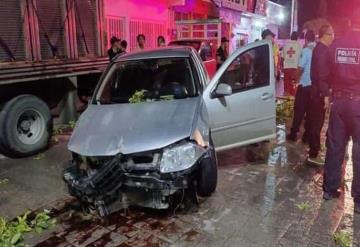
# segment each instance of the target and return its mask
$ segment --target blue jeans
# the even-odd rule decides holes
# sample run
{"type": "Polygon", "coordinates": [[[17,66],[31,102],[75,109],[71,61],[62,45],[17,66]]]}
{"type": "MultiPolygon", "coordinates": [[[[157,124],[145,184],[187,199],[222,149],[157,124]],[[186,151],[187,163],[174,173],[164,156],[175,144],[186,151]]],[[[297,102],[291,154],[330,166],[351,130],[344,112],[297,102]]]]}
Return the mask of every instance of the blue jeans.
{"type": "Polygon", "coordinates": [[[352,196],[356,202],[360,202],[360,101],[353,101],[349,99],[335,99],[332,106],[331,110],[329,126],[327,134],[327,147],[326,160],[324,170],[324,191],[331,192],[340,188],[342,179],[342,164],[343,164],[347,146],[350,137],[352,137],[353,143],[352,157],[353,159],[353,173],[352,192],[352,196]]]}

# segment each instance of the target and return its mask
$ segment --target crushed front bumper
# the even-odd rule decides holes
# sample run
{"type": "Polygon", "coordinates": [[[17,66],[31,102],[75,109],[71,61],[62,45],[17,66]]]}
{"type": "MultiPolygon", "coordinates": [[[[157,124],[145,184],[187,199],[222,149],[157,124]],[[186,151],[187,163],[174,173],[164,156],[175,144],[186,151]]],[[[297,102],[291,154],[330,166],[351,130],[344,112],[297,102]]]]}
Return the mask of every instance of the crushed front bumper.
{"type": "Polygon", "coordinates": [[[68,186],[70,194],[76,197],[85,205],[90,208],[97,210],[102,217],[122,208],[126,208],[130,205],[137,205],[159,209],[165,209],[169,207],[171,203],[171,198],[178,190],[183,191],[191,186],[196,175],[198,165],[196,164],[191,168],[180,172],[165,174],[161,174],[158,168],[154,167],[145,167],[140,164],[133,164],[130,169],[126,164],[121,163],[121,158],[114,157],[113,159],[105,163],[98,169],[92,172],[91,175],[81,175],[78,164],[74,161],[71,161],[69,166],[64,172],[64,179],[68,186]]]}

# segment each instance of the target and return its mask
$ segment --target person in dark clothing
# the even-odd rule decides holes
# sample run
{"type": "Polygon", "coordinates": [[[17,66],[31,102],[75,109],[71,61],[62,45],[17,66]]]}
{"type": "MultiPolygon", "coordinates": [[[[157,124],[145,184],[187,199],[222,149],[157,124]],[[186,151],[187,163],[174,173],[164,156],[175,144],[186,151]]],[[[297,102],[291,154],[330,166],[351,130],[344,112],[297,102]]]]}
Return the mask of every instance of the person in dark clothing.
{"type": "MultiPolygon", "coordinates": [[[[355,204],[354,209],[355,213],[360,213],[360,8],[355,11],[351,21],[351,31],[342,38],[335,41],[330,48],[331,78],[332,99],[333,99],[330,116],[329,125],[327,136],[327,147],[326,160],[324,168],[324,183],[323,187],[324,191],[324,199],[328,200],[339,197],[341,193],[337,190],[341,187],[342,181],[342,166],[350,137],[352,138],[353,144],[352,156],[353,160],[353,177],[351,193],[355,204]]],[[[321,93],[326,95],[327,91],[325,87],[321,93]]]]}
{"type": "Polygon", "coordinates": [[[165,47],[166,46],[166,42],[164,37],[162,36],[158,36],[157,41],[157,47],[165,47]]]}
{"type": "Polygon", "coordinates": [[[319,31],[319,41],[313,51],[311,66],[311,82],[312,80],[309,119],[309,123],[310,129],[308,133],[308,139],[310,148],[308,162],[319,165],[324,165],[324,159],[320,157],[319,153],[321,149],[321,132],[324,123],[326,111],[329,106],[329,91],[328,84],[330,79],[329,48],[334,39],[334,33],[333,28],[329,25],[323,25],[319,31]]]}
{"type": "Polygon", "coordinates": [[[223,63],[224,63],[228,56],[228,47],[229,41],[226,37],[222,37],[221,40],[221,44],[219,48],[218,47],[216,54],[217,68],[218,70],[223,63]]]}
{"type": "Polygon", "coordinates": [[[200,50],[199,54],[202,60],[203,61],[207,61],[208,59],[208,57],[212,57],[208,55],[210,54],[208,54],[209,52],[207,48],[206,43],[203,41],[202,43],[201,41],[200,50]]]}
{"type": "Polygon", "coordinates": [[[114,57],[120,53],[120,41],[122,41],[118,38],[114,36],[110,39],[111,47],[108,51],[109,60],[111,61],[114,57]]]}
{"type": "Polygon", "coordinates": [[[127,45],[128,45],[126,40],[122,40],[120,44],[120,54],[126,54],[127,52],[127,45]]]}
{"type": "Polygon", "coordinates": [[[312,31],[308,31],[305,35],[305,40],[306,44],[304,49],[303,49],[300,57],[298,70],[300,75],[299,85],[296,94],[294,108],[294,116],[291,131],[287,138],[287,139],[292,141],[296,141],[298,133],[305,116],[306,116],[305,132],[303,136],[303,142],[307,143],[309,128],[310,130],[308,115],[310,107],[311,78],[310,76],[312,56],[312,53],[315,46],[315,33],[312,31]]]}

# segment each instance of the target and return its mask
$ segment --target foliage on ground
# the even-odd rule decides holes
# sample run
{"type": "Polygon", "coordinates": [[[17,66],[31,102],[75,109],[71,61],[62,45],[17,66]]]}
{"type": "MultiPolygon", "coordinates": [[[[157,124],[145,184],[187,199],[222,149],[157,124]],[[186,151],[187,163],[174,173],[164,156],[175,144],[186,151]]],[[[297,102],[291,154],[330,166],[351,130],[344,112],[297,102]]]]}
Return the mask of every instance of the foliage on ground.
{"type": "Polygon", "coordinates": [[[72,129],[74,129],[76,125],[76,121],[69,121],[68,126],[72,129]]]}
{"type": "Polygon", "coordinates": [[[44,153],[40,153],[38,154],[32,159],[37,160],[43,160],[45,158],[45,154],[44,153]]]}
{"type": "Polygon", "coordinates": [[[24,234],[33,231],[40,233],[45,230],[53,227],[56,223],[55,219],[51,219],[48,211],[44,210],[43,212],[38,213],[32,221],[29,221],[28,217],[31,211],[26,212],[23,216],[19,216],[14,220],[10,221],[6,221],[6,219],[0,216],[0,247],[24,247],[28,246],[24,241],[24,234]]]}
{"type": "Polygon", "coordinates": [[[53,135],[58,135],[62,134],[65,128],[64,126],[59,126],[55,127],[53,131],[53,135]]]}
{"type": "Polygon", "coordinates": [[[293,115],[294,101],[295,100],[289,97],[285,97],[283,98],[278,98],[276,101],[276,113],[277,123],[285,123],[292,119],[293,115]]]}
{"type": "Polygon", "coordinates": [[[54,143],[58,143],[59,141],[58,135],[64,134],[63,133],[67,130],[73,130],[76,126],[76,121],[69,121],[68,124],[64,125],[60,125],[56,126],[53,130],[52,137],[52,142],[54,143]]]}
{"type": "Polygon", "coordinates": [[[0,179],[0,186],[3,185],[7,184],[9,181],[9,179],[5,178],[4,179],[0,179]]]}
{"type": "Polygon", "coordinates": [[[350,247],[351,245],[351,238],[350,234],[342,231],[334,233],[333,238],[337,246],[342,247],[350,247]]]}
{"type": "Polygon", "coordinates": [[[37,214],[34,220],[31,221],[31,223],[35,231],[36,232],[40,234],[45,230],[54,227],[56,223],[56,220],[51,218],[48,214],[49,212],[45,210],[44,211],[37,214]]]}
{"type": "Polygon", "coordinates": [[[308,202],[303,202],[301,203],[295,204],[295,207],[301,211],[304,212],[309,211],[311,206],[310,205],[308,202]]]}

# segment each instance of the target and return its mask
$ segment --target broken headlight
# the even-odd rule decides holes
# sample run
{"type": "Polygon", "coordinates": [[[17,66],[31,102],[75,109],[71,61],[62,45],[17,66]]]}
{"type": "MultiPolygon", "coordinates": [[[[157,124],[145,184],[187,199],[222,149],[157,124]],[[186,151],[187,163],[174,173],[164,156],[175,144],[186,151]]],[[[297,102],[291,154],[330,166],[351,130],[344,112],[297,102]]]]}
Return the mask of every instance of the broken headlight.
{"type": "Polygon", "coordinates": [[[194,143],[186,143],[181,145],[165,149],[163,153],[160,165],[160,173],[166,173],[175,172],[187,169],[194,165],[198,160],[205,152],[203,148],[194,143]]]}

